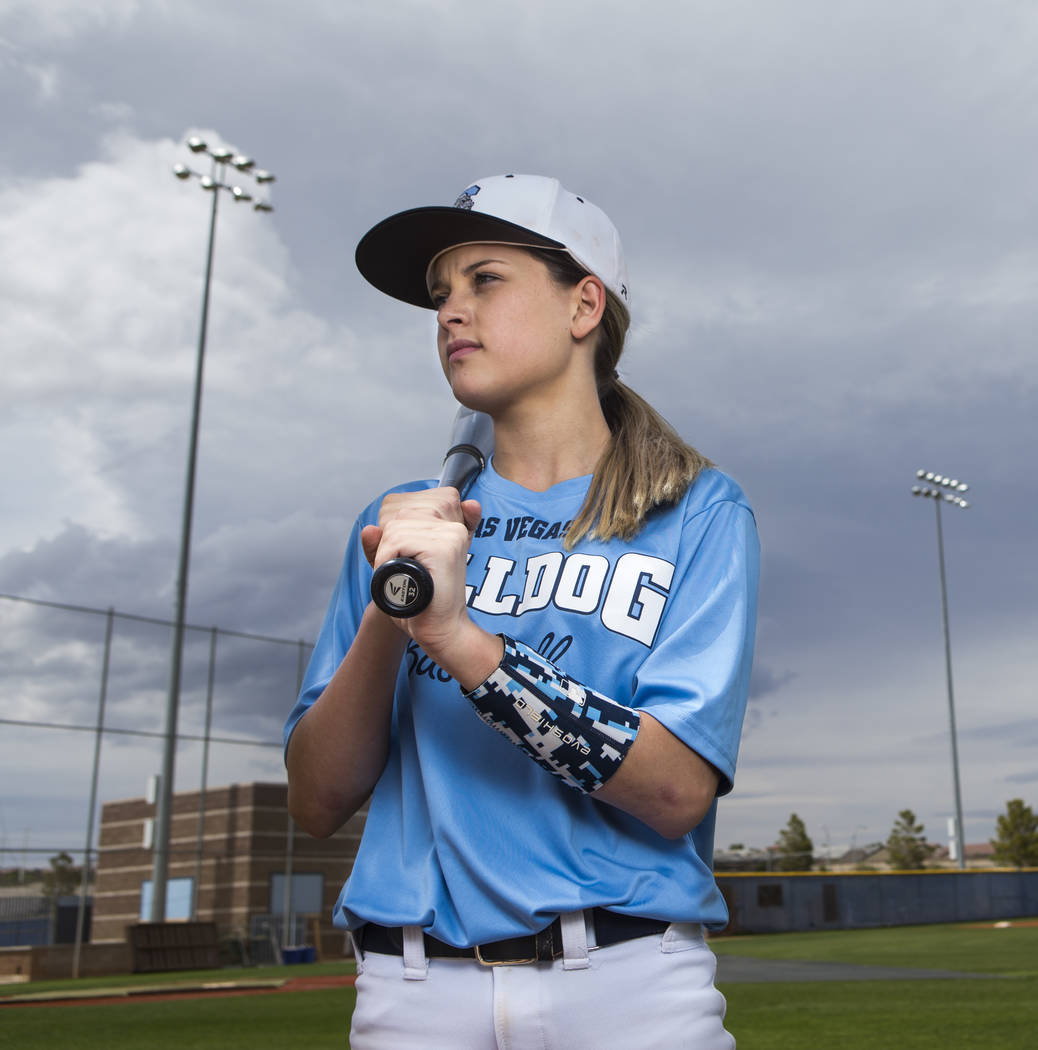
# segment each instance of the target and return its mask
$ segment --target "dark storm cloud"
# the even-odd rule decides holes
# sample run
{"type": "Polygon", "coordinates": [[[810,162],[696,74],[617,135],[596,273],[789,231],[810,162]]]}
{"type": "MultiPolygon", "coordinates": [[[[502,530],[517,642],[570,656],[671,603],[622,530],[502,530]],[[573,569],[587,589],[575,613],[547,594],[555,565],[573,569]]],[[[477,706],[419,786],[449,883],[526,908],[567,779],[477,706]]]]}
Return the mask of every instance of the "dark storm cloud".
{"type": "Polygon", "coordinates": [[[751,702],[759,700],[766,696],[780,692],[788,685],[796,680],[796,672],[789,670],[776,670],[768,667],[758,660],[754,664],[751,676],[749,698],[751,702]]]}
{"type": "Polygon", "coordinates": [[[965,741],[981,741],[1031,749],[1038,756],[1038,718],[1029,718],[1010,722],[973,727],[963,731],[960,735],[965,741]]]}

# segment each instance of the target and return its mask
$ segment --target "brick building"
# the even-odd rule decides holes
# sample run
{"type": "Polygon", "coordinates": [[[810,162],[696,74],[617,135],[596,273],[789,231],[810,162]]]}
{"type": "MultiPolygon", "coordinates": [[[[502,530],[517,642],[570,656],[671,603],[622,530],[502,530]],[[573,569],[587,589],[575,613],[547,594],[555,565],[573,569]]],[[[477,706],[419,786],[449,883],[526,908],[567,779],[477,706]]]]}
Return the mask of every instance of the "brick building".
{"type": "MultiPolygon", "coordinates": [[[[337,955],[344,952],[344,936],[330,924],[333,905],[355,857],[366,812],[360,812],[331,838],[320,841],[289,825],[286,783],[250,783],[206,790],[203,808],[200,791],[175,794],[172,808],[166,921],[193,919],[216,924],[221,937],[269,944],[271,931],[281,943],[318,945],[324,954],[337,955]],[[286,895],[285,871],[290,872],[291,896],[286,895]],[[200,808],[204,819],[200,843],[198,831],[200,808]],[[286,905],[293,927],[285,930],[286,905]]],[[[124,941],[127,926],[149,918],[153,852],[149,845],[156,805],[144,798],[107,802],[102,808],[93,918],[92,942],[124,941]]]]}

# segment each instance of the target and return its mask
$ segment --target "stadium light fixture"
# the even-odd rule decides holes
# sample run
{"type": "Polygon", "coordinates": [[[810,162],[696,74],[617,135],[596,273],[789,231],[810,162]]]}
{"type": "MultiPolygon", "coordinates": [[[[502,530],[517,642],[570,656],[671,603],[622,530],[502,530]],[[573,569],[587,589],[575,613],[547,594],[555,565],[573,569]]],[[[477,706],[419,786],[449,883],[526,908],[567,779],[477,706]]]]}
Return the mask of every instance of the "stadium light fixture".
{"type": "MultiPolygon", "coordinates": [[[[227,184],[225,178],[227,165],[231,163],[241,172],[261,181],[251,170],[254,162],[228,148],[211,149],[201,137],[193,136],[185,143],[192,153],[211,157],[211,171],[207,174],[198,173],[180,162],[173,167],[173,174],[179,179],[198,178],[201,188],[212,193],[201,315],[195,373],[193,402],[179,550],[170,677],[165,720],[162,768],[156,805],[150,920],[155,923],[165,921],[177,728],[183,660],[186,609],[199,426],[217,210],[221,190],[228,191],[236,201],[250,201],[254,198],[240,187],[227,184]]],[[[269,212],[274,208],[265,200],[254,205],[254,210],[269,212]]]]}
{"type": "Polygon", "coordinates": [[[952,671],[951,651],[941,508],[943,504],[949,504],[966,510],[970,504],[962,495],[970,489],[965,482],[919,468],[916,473],[917,480],[928,483],[912,485],[912,496],[933,499],[936,510],[936,525],[944,648],[950,732],[951,754],[955,813],[953,839],[958,869],[965,869],[964,834],[952,671]]]}

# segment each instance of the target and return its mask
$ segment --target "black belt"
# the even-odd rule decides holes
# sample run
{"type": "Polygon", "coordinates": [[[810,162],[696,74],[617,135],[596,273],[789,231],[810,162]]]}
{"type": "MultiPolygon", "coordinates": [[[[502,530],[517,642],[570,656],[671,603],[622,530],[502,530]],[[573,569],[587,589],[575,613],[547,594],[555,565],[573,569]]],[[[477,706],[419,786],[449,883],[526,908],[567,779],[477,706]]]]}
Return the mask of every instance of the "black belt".
{"type": "MultiPolygon", "coordinates": [[[[558,918],[539,933],[491,942],[473,947],[458,948],[424,933],[425,952],[428,958],[474,958],[486,965],[516,964],[555,960],[563,956],[561,923],[558,918]]],[[[592,911],[597,947],[605,947],[628,940],[663,932],[670,923],[666,921],[625,915],[595,907],[592,911]]],[[[403,929],[369,922],[352,932],[360,952],[403,956],[403,929]]]]}

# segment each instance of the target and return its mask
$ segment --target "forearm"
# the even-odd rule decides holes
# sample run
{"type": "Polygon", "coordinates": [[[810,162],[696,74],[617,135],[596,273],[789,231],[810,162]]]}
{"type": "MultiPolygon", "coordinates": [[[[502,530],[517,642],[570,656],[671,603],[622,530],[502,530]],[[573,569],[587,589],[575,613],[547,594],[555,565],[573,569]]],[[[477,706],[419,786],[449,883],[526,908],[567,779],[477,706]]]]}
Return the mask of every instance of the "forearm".
{"type": "Polygon", "coordinates": [[[535,761],[572,788],[630,813],[667,838],[677,838],[701,822],[716,795],[719,774],[708,763],[649,715],[623,705],[574,680],[521,643],[506,640],[504,658],[488,679],[466,694],[482,719],[509,739],[535,761]]]}
{"type": "Polygon", "coordinates": [[[504,651],[503,636],[491,633],[480,627],[470,619],[466,611],[444,644],[428,638],[421,641],[423,651],[451,676],[467,694],[487,679],[500,664],[504,651]]]}
{"type": "Polygon", "coordinates": [[[614,806],[636,817],[667,838],[678,838],[695,828],[705,817],[716,796],[719,780],[719,773],[696,752],[684,744],[651,715],[642,712],[639,732],[626,756],[612,777],[591,796],[597,800],[614,806]]]}
{"type": "Polygon", "coordinates": [[[289,788],[289,809],[299,826],[316,837],[328,837],[347,821],[370,794],[383,769],[388,755],[394,688],[407,639],[374,606],[368,606],[353,643],[325,690],[294,728],[286,754],[289,788]]]}

